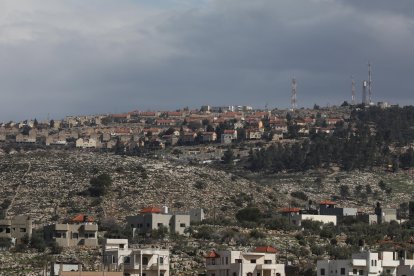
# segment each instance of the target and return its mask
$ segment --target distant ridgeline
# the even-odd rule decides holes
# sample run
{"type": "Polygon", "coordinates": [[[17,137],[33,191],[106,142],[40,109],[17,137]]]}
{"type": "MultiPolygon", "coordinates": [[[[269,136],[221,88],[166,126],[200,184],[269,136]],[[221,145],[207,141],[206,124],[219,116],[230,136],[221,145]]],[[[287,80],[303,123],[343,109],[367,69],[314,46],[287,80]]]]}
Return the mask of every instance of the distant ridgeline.
{"type": "MultiPolygon", "coordinates": [[[[412,149],[414,140],[414,106],[396,107],[384,109],[377,107],[372,107],[353,110],[349,119],[337,123],[332,134],[310,131],[309,137],[292,144],[277,144],[262,150],[252,150],[249,157],[250,169],[254,171],[261,171],[278,172],[283,170],[292,171],[301,171],[333,165],[338,166],[345,170],[362,169],[380,165],[391,171],[395,171],[401,168],[405,169],[414,167],[414,150],[412,149]]],[[[293,119],[288,118],[288,131],[291,138],[297,138],[297,128],[293,119]]]]}

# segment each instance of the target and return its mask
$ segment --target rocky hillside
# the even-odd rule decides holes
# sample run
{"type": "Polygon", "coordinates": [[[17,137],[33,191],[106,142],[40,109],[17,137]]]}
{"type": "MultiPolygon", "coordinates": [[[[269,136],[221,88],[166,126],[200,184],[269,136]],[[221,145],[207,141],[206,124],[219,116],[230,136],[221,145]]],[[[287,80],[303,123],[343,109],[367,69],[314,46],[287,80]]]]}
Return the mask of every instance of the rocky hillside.
{"type": "Polygon", "coordinates": [[[135,157],[125,157],[108,154],[81,152],[49,151],[37,151],[0,156],[0,195],[2,193],[3,207],[8,206],[8,215],[23,214],[30,214],[38,224],[64,219],[80,212],[86,212],[101,218],[108,217],[123,220],[125,216],[136,214],[143,206],[160,205],[167,204],[173,211],[184,211],[196,207],[204,207],[208,215],[233,217],[235,211],[248,202],[253,201],[260,206],[274,206],[275,191],[270,187],[257,188],[255,182],[221,171],[206,167],[188,166],[161,160],[152,160],[135,157]],[[113,181],[108,194],[102,200],[86,195],[90,179],[102,173],[108,173],[113,181]]]}
{"type": "Polygon", "coordinates": [[[341,172],[332,170],[295,174],[261,175],[248,173],[241,170],[234,173],[229,173],[212,167],[184,165],[170,161],[119,156],[113,154],[72,151],[36,151],[10,154],[1,154],[0,159],[0,203],[2,208],[8,210],[8,215],[23,214],[30,214],[37,224],[63,220],[83,211],[99,218],[114,218],[121,221],[128,215],[136,214],[142,207],[146,206],[167,204],[173,211],[185,211],[195,207],[203,207],[209,217],[225,217],[233,219],[236,211],[248,204],[254,204],[265,210],[273,211],[288,204],[305,205],[306,201],[291,197],[293,191],[304,191],[308,198],[317,201],[339,195],[341,185],[349,186],[349,194],[346,199],[338,201],[343,205],[371,208],[377,200],[382,201],[385,206],[398,207],[399,203],[410,199],[410,194],[414,189],[412,178],[412,172],[408,171],[392,174],[380,171],[374,172],[341,172]],[[87,195],[90,178],[107,172],[113,181],[110,191],[101,200],[87,195]],[[393,190],[389,194],[377,185],[382,180],[393,190]],[[371,192],[366,192],[366,185],[371,186],[371,192]],[[357,194],[358,186],[361,190],[357,194]]]}

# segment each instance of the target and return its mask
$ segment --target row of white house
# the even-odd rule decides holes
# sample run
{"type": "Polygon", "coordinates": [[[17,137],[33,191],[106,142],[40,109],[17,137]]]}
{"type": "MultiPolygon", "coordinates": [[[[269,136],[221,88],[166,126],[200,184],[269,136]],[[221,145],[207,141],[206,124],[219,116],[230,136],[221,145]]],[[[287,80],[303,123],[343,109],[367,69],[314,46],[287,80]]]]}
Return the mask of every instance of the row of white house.
{"type": "Polygon", "coordinates": [[[414,275],[414,259],[412,253],[404,252],[402,257],[398,252],[385,251],[381,252],[362,251],[358,253],[353,254],[350,259],[340,260],[321,260],[317,262],[317,276],[354,276],[359,275],[372,276],[376,275],[399,276],[410,276],[414,275]]]}
{"type": "MultiPolygon", "coordinates": [[[[277,251],[274,247],[267,246],[265,247],[258,247],[251,252],[235,251],[211,251],[205,256],[206,262],[206,276],[285,276],[285,265],[277,263],[276,255],[277,251]]],[[[169,251],[166,249],[148,248],[144,249],[140,248],[129,248],[127,239],[106,239],[104,249],[104,254],[103,258],[105,271],[122,271],[124,275],[133,276],[170,276],[169,266],[170,262],[169,251]]]]}

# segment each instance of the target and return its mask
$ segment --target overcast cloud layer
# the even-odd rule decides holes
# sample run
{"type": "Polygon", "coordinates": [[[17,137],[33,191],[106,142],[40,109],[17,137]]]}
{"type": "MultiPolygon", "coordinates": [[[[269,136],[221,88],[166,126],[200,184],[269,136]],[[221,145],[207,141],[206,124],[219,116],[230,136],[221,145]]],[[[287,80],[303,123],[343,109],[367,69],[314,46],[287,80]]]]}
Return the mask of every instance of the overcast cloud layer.
{"type": "Polygon", "coordinates": [[[269,107],[287,108],[290,104],[290,80],[294,75],[298,82],[298,106],[337,104],[350,99],[350,76],[353,75],[357,83],[358,100],[360,100],[361,81],[367,78],[367,61],[373,63],[373,100],[402,104],[414,104],[414,92],[412,79],[414,62],[414,1],[366,0],[139,0],[0,0],[0,121],[50,117],[59,118],[74,114],[114,113],[133,110],[174,109],[185,106],[198,107],[204,104],[219,105],[242,104],[263,108],[267,103],[269,107]]]}

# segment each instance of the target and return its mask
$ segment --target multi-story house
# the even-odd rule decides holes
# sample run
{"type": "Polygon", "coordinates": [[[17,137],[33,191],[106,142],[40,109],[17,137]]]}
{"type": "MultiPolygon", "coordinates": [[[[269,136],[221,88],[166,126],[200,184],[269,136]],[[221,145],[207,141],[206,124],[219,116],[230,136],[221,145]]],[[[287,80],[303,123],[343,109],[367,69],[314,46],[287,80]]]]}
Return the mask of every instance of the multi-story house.
{"type": "Polygon", "coordinates": [[[215,142],[217,139],[217,134],[214,132],[202,132],[201,137],[201,141],[204,142],[215,142]]]}
{"type": "Polygon", "coordinates": [[[236,140],[237,138],[237,131],[235,130],[224,130],[224,131],[221,135],[221,143],[224,144],[231,144],[233,140],[236,140]]]}
{"type": "Polygon", "coordinates": [[[284,264],[278,264],[276,257],[277,249],[270,247],[259,247],[251,252],[233,251],[212,251],[205,256],[206,260],[206,264],[207,276],[281,276],[285,276],[285,268],[284,264]]]}
{"type": "Polygon", "coordinates": [[[123,271],[125,275],[156,276],[169,276],[169,250],[150,248],[140,249],[142,248],[129,248],[127,239],[107,239],[105,243],[103,261],[104,259],[104,270],[109,271],[123,271]]]}
{"type": "Polygon", "coordinates": [[[246,137],[244,137],[248,140],[259,139],[261,139],[263,135],[263,131],[259,129],[247,129],[246,132],[246,137]]]}
{"type": "Polygon", "coordinates": [[[79,148],[96,148],[97,146],[97,142],[96,140],[91,138],[90,139],[86,139],[80,138],[76,140],[76,147],[79,148]]]}
{"type": "Polygon", "coordinates": [[[326,200],[328,201],[324,201],[320,202],[319,209],[319,214],[324,215],[334,215],[338,217],[339,218],[341,218],[345,216],[356,216],[358,211],[357,208],[341,208],[335,207],[336,203],[331,201],[326,200]]]}
{"type": "Polygon", "coordinates": [[[169,231],[173,233],[177,233],[183,235],[185,230],[190,224],[190,216],[182,214],[174,214],[168,213],[168,209],[164,207],[162,211],[158,208],[151,207],[149,208],[145,208],[141,210],[140,214],[133,216],[127,216],[126,219],[131,226],[133,230],[133,235],[140,235],[151,234],[152,231],[158,229],[162,227],[168,227],[169,231]]]}
{"type": "Polygon", "coordinates": [[[64,247],[81,246],[97,246],[98,244],[97,234],[98,230],[98,225],[93,222],[93,218],[81,214],[72,219],[71,223],[64,223],[48,225],[43,227],[44,233],[44,237],[46,241],[56,241],[57,245],[64,247]]]}
{"type": "Polygon", "coordinates": [[[4,219],[0,220],[0,238],[6,238],[15,239],[16,243],[20,243],[21,239],[26,235],[30,238],[32,234],[32,220],[30,216],[22,215],[20,216],[16,216],[10,219],[4,219]]]}
{"type": "Polygon", "coordinates": [[[352,255],[351,259],[345,260],[321,260],[317,261],[317,276],[334,276],[367,275],[371,276],[378,275],[384,275],[397,276],[397,268],[400,264],[397,252],[388,252],[386,251],[377,253],[368,251],[364,251],[352,255]]]}

